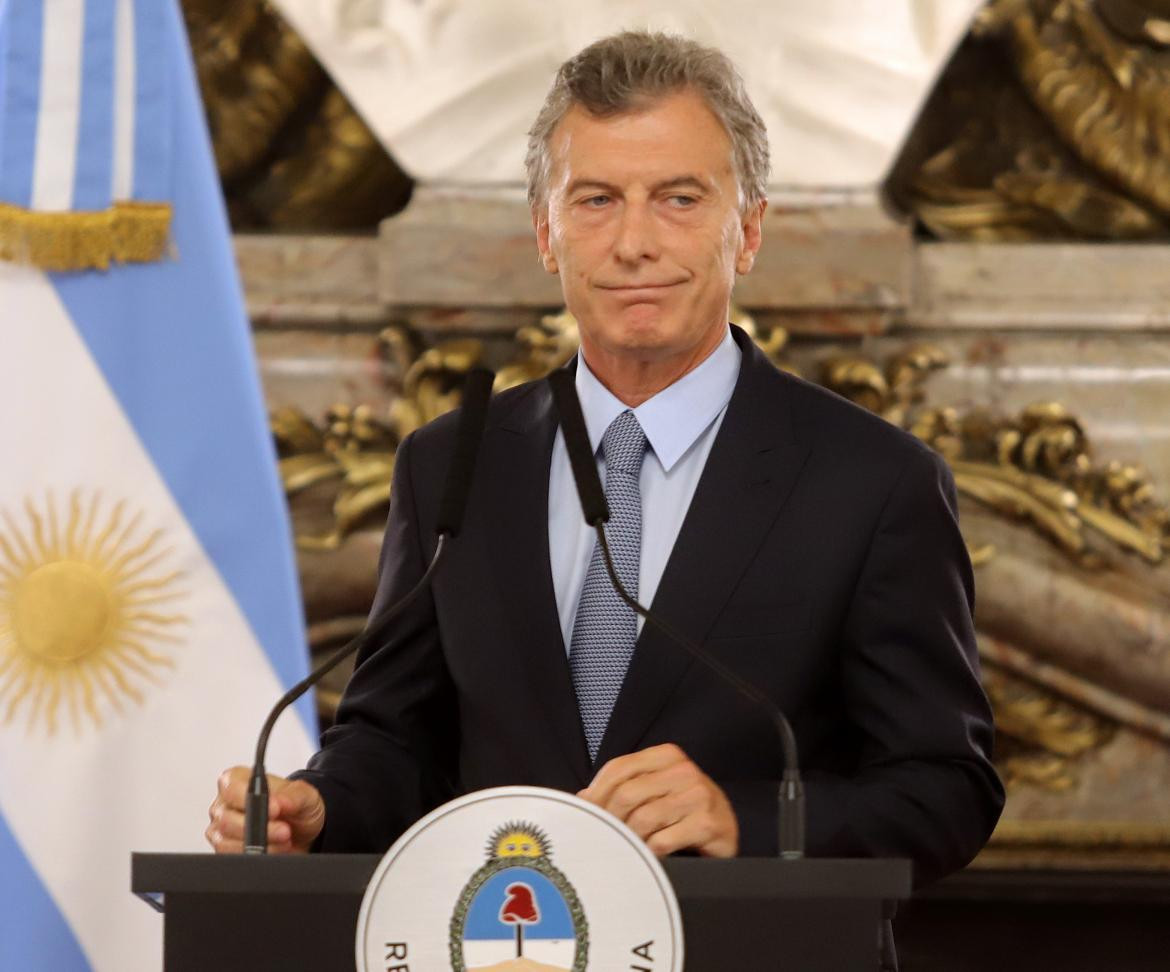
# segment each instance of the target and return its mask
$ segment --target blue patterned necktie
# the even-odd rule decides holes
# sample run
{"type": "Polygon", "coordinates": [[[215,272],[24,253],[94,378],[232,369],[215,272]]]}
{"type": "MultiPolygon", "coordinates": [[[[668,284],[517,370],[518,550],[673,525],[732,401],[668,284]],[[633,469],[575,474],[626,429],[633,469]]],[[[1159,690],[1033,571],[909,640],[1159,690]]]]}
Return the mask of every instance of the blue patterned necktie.
{"type": "MultiPolygon", "coordinates": [[[[591,759],[595,761],[600,744],[631,659],[637,635],[636,615],[615,592],[607,573],[600,545],[595,542],[575,617],[569,656],[571,673],[591,759]]],[[[610,513],[606,535],[617,575],[633,598],[638,596],[642,522],[640,475],[647,439],[633,412],[627,410],[614,419],[606,430],[601,445],[606,471],[605,495],[610,513]]]]}

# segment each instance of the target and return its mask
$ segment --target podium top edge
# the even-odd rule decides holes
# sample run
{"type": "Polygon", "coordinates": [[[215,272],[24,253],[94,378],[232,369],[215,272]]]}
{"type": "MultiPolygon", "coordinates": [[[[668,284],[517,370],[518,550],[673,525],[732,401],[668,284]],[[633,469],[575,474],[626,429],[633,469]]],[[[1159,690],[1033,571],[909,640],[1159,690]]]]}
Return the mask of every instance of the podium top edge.
{"type": "MultiPolygon", "coordinates": [[[[362,894],[382,856],[359,854],[330,854],[263,856],[167,853],[134,853],[131,857],[131,892],[141,895],[151,893],[180,894],[362,894]]],[[[693,858],[666,858],[662,863],[678,895],[687,898],[779,898],[902,899],[911,895],[911,864],[905,860],[803,858],[799,860],[748,858],[721,860],[693,858]]]]}

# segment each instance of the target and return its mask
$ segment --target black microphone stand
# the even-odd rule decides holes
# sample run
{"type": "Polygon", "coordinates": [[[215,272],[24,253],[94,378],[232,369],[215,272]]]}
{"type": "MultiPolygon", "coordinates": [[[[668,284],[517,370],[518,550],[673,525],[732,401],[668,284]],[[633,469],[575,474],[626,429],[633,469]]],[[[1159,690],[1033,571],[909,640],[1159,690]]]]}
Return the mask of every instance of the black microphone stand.
{"type": "Polygon", "coordinates": [[[595,529],[611,584],[623,602],[646,621],[714,672],[749,700],[766,710],[777,730],[783,750],[784,765],[779,792],[779,854],[785,860],[804,857],[805,833],[805,799],[799,772],[798,750],[793,729],[779,707],[767,696],[712,655],[637,602],[625,589],[614,567],[604,527],[609,518],[608,506],[604,496],[572,376],[568,371],[561,369],[549,375],[548,380],[560,418],[563,435],[586,523],[595,529]]]}
{"type": "Polygon", "coordinates": [[[376,618],[363,632],[285,693],[271,710],[260,733],[245,802],[244,854],[266,854],[269,811],[269,791],[264,761],[268,739],[277,719],[284,709],[347,657],[368,645],[380,641],[393,621],[427,588],[447,549],[448,544],[460,531],[486,421],[488,406],[495,374],[484,368],[473,368],[467,373],[453,452],[436,518],[437,545],[433,557],[422,576],[410,591],[376,618]]]}
{"type": "Polygon", "coordinates": [[[329,659],[286,692],[278,701],[270,712],[263,726],[257,742],[256,753],[245,802],[244,854],[266,854],[269,807],[269,791],[264,763],[269,736],[278,718],[288,706],[341,662],[366,645],[381,638],[389,625],[426,589],[447,548],[448,534],[439,534],[435,552],[426,570],[418,582],[405,596],[379,616],[375,623],[350,642],[334,653],[329,659]]]}
{"type": "Polygon", "coordinates": [[[715,657],[684,636],[665,621],[645,608],[630,596],[616,573],[602,521],[593,524],[611,583],[622,601],[647,622],[733,686],[743,695],[767,711],[781,739],[785,762],[779,793],[779,855],[786,859],[798,859],[804,856],[805,832],[805,808],[803,788],[799,772],[796,740],[791,726],[775,704],[756,687],[742,678],[715,657]]]}

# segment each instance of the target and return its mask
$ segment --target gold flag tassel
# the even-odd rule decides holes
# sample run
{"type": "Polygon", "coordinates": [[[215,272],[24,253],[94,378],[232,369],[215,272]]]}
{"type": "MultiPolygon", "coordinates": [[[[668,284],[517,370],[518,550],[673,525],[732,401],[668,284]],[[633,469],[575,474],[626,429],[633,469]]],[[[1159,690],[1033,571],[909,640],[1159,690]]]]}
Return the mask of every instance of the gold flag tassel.
{"type": "Polygon", "coordinates": [[[105,211],[61,212],[32,211],[6,203],[0,203],[0,260],[33,265],[46,271],[105,270],[113,263],[138,263],[159,261],[168,254],[172,209],[169,203],[118,201],[105,211]]]}

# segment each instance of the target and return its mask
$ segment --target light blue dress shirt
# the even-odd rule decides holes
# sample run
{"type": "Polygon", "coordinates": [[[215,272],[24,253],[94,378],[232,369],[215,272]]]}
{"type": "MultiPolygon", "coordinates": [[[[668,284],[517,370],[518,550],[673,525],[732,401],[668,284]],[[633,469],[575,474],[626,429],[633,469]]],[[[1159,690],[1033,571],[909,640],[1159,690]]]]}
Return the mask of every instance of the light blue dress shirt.
{"type": "MultiPolygon", "coordinates": [[[[635,596],[645,606],[650,606],[739,376],[741,353],[729,329],[720,345],[696,368],[633,410],[648,440],[648,450],[641,469],[642,529],[639,588],[635,596]]],[[[563,438],[558,429],[553,448],[550,470],[548,529],[550,561],[560,623],[566,651],[571,644],[572,629],[596,534],[584,521],[563,438]]],[[[575,385],[603,484],[606,473],[600,451],[601,440],[611,421],[628,408],[594,376],[582,354],[578,360],[575,385]]]]}

